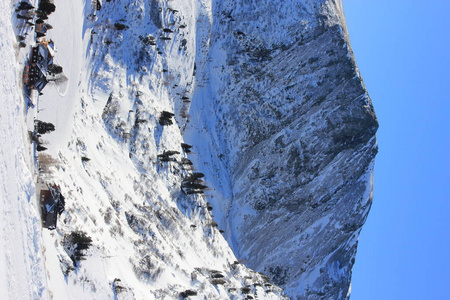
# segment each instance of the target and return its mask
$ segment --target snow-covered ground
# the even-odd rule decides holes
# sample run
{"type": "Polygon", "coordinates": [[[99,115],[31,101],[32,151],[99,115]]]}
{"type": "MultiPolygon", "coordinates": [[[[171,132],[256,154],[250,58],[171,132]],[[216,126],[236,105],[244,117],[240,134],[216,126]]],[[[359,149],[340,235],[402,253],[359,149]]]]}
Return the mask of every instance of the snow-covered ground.
{"type": "MultiPolygon", "coordinates": [[[[9,59],[2,61],[2,102],[1,123],[3,127],[1,157],[2,232],[0,288],[9,292],[9,299],[127,299],[178,298],[182,291],[191,290],[198,292],[200,298],[239,298],[242,293],[259,294],[260,298],[275,299],[283,297],[280,289],[268,283],[268,279],[239,263],[217,227],[205,198],[201,194],[185,195],[180,189],[183,178],[196,170],[179,162],[189,160],[181,147],[183,140],[181,127],[188,120],[180,113],[188,108],[179,95],[191,97],[189,90],[196,83],[193,77],[196,48],[206,43],[211,8],[207,2],[161,1],[124,1],[106,2],[97,15],[90,1],[80,2],[55,0],[56,10],[46,21],[53,26],[46,38],[55,41],[54,62],[63,67],[67,81],[59,84],[50,82],[39,97],[33,98],[35,106],[26,110],[21,91],[21,72],[30,48],[34,43],[32,30],[26,39],[27,47],[18,50],[11,22],[17,24],[22,21],[11,20],[13,5],[2,4],[5,12],[1,20],[2,51],[9,59]],[[50,231],[41,227],[35,187],[38,180],[59,185],[66,200],[66,210],[59,218],[56,230],[50,231]],[[73,231],[82,231],[92,238],[92,244],[83,260],[74,264],[69,256],[66,240],[73,231]],[[35,119],[54,124],[56,131],[42,135],[41,140],[47,151],[34,153],[27,132],[32,129],[35,119]],[[161,126],[158,121],[163,110],[175,113],[179,125],[161,126]],[[140,49],[135,45],[150,34],[156,37],[158,45],[140,49]],[[163,162],[156,156],[168,150],[181,152],[174,156],[178,162],[163,162]],[[160,38],[164,34],[159,26],[172,27],[170,34],[178,37],[171,42],[160,38]],[[141,18],[156,13],[156,25],[141,18]],[[114,27],[119,23],[124,23],[129,27],[123,32],[114,27]],[[183,26],[195,29],[182,31],[183,26]],[[182,46],[174,45],[184,39],[182,46]],[[30,283],[22,289],[23,282],[30,283]]],[[[24,27],[15,29],[21,35],[24,27]]]]}
{"type": "Polygon", "coordinates": [[[26,125],[24,100],[21,91],[21,78],[24,56],[19,52],[12,24],[12,6],[10,1],[0,1],[0,8],[2,12],[0,18],[0,45],[2,56],[0,63],[0,122],[1,126],[0,135],[0,287],[2,299],[45,299],[49,297],[43,250],[44,246],[41,231],[41,224],[35,197],[34,166],[26,125]]]}

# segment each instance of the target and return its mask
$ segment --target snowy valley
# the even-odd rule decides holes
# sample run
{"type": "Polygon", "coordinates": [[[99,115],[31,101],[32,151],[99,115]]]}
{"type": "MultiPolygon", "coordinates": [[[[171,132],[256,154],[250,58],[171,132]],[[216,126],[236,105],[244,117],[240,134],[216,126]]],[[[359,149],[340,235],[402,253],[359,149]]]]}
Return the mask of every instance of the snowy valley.
{"type": "Polygon", "coordinates": [[[372,198],[372,171],[377,148],[375,135],[378,125],[371,102],[355,64],[349,43],[341,1],[321,0],[251,1],[211,0],[136,0],[36,1],[27,2],[34,8],[20,9],[16,1],[2,1],[1,34],[4,59],[1,63],[2,93],[0,167],[2,214],[0,257],[0,288],[8,293],[6,299],[346,299],[350,297],[350,282],[359,233],[369,211],[372,198]],[[44,66],[45,86],[41,89],[32,69],[32,48],[41,47],[48,64],[44,66]],[[43,192],[53,186],[61,192],[60,206],[44,212],[43,192]],[[40,219],[57,216],[55,230],[42,228],[52,226],[40,219]],[[44,9],[42,2],[56,9],[44,16],[38,11],[44,9]],[[60,74],[54,66],[62,66],[60,74]]]}

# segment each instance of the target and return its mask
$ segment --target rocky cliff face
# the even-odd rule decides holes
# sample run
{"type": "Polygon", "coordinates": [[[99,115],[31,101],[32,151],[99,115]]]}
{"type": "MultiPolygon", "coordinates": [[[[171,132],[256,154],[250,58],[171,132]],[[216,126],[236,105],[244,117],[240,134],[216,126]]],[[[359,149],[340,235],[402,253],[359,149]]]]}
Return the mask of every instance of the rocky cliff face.
{"type": "MultiPolygon", "coordinates": [[[[219,223],[228,233],[227,238],[238,256],[246,260],[249,267],[266,273],[294,299],[342,299],[347,298],[359,233],[369,211],[372,198],[372,168],[377,149],[375,134],[378,124],[371,102],[356,66],[349,42],[341,1],[222,1],[216,3],[208,66],[204,74],[210,78],[209,88],[199,98],[206,98],[197,109],[201,111],[209,104],[216,117],[210,143],[216,155],[209,163],[216,182],[217,196],[210,201],[227,211],[219,223]],[[218,166],[227,169],[228,180],[213,169],[218,166]]],[[[210,123],[206,114],[203,124],[210,123]]]]}
{"type": "Polygon", "coordinates": [[[47,20],[54,28],[48,35],[56,44],[56,58],[70,80],[62,85],[49,85],[28,115],[56,125],[56,131],[42,138],[47,148],[47,156],[40,155],[38,177],[59,185],[66,199],[66,210],[60,217],[57,230],[43,233],[45,267],[49,275],[46,285],[54,298],[125,299],[170,299],[193,296],[215,299],[281,299],[285,297],[279,286],[293,299],[347,299],[359,232],[370,208],[373,161],[377,150],[375,134],[378,125],[371,102],[355,64],[349,44],[340,1],[290,0],[281,1],[257,0],[236,1],[228,0],[124,0],[73,2],[55,0],[56,10],[47,20]],[[82,261],[74,261],[69,237],[81,230],[93,240],[82,261]]]}

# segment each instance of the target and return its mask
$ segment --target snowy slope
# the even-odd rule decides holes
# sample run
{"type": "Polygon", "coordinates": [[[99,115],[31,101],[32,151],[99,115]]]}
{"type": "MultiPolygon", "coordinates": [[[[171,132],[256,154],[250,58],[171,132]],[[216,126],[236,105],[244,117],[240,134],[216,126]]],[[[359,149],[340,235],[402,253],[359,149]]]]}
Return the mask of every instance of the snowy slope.
{"type": "Polygon", "coordinates": [[[47,286],[55,299],[156,298],[177,298],[184,290],[192,290],[208,298],[232,298],[244,294],[257,294],[268,299],[283,297],[280,289],[269,283],[267,278],[246,268],[237,261],[214,221],[203,195],[186,195],[181,190],[182,179],[192,172],[192,167],[179,163],[185,155],[181,149],[182,133],[178,125],[162,126],[158,121],[162,111],[181,112],[184,103],[181,99],[175,104],[173,96],[183,89],[185,98],[189,92],[185,91],[192,82],[196,42],[196,30],[179,34],[190,39],[183,44],[193,51],[185,56],[179,48],[160,38],[163,33],[149,18],[160,5],[160,23],[195,26],[199,20],[205,17],[203,4],[170,1],[179,11],[169,11],[167,3],[152,4],[143,1],[106,3],[96,16],[92,3],[56,1],[56,12],[50,15],[48,21],[54,28],[46,36],[55,42],[55,61],[64,68],[68,81],[61,84],[49,83],[38,100],[36,108],[27,112],[40,120],[54,124],[57,130],[41,137],[47,150],[40,157],[40,177],[59,186],[66,199],[66,211],[60,216],[57,231],[43,231],[46,265],[49,275],[47,286]],[[73,265],[67,245],[68,234],[81,230],[93,240],[84,260],[73,265]],[[157,155],[167,150],[179,151],[174,157],[177,161],[161,162],[157,155]],[[145,46],[143,38],[151,34],[158,38],[158,48],[145,46]],[[119,23],[128,27],[124,30],[116,28],[119,23]],[[182,11],[186,12],[186,17],[174,16],[182,11]]]}
{"type": "Polygon", "coordinates": [[[11,21],[12,7],[8,1],[1,1],[0,6],[2,13],[0,20],[0,34],[2,57],[0,64],[0,92],[2,96],[0,100],[0,122],[2,129],[0,133],[0,250],[0,289],[2,293],[1,299],[44,299],[48,297],[47,284],[44,263],[40,218],[38,212],[34,192],[33,171],[34,167],[31,155],[26,126],[24,102],[21,92],[21,65],[17,62],[23,59],[19,52],[11,21]]]}

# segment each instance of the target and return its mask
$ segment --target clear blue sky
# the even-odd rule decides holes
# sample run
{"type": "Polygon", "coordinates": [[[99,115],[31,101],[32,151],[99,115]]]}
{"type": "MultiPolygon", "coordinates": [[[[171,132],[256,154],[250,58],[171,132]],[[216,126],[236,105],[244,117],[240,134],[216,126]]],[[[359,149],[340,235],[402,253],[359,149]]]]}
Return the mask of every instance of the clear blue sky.
{"type": "Polygon", "coordinates": [[[450,137],[450,1],[438,0],[423,1],[407,0],[343,0],[351,42],[357,62],[373,102],[380,124],[378,133],[379,153],[376,159],[374,189],[374,202],[366,224],[361,234],[352,283],[352,300],[450,300],[450,293],[447,287],[450,283],[450,137]]]}

